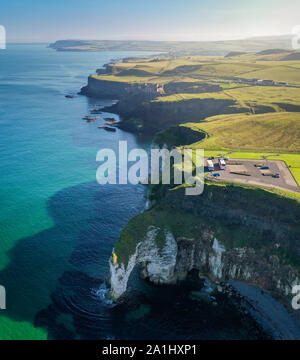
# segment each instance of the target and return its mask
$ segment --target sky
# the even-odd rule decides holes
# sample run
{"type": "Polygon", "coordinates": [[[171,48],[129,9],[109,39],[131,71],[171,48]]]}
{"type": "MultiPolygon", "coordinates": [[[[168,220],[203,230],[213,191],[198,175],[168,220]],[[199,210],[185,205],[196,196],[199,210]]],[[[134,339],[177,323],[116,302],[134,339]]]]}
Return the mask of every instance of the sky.
{"type": "Polygon", "coordinates": [[[2,0],[0,4],[0,24],[6,28],[7,42],[51,42],[62,39],[91,39],[150,40],[174,40],[187,41],[240,39],[255,36],[264,36],[286,34],[291,34],[292,28],[300,23],[300,0],[148,0],[17,0],[2,0]]]}

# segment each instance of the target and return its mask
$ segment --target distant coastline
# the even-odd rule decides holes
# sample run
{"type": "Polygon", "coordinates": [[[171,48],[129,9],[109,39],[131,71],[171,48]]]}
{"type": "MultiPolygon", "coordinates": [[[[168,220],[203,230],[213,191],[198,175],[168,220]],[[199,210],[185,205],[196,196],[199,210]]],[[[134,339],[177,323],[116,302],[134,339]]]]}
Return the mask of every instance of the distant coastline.
{"type": "Polygon", "coordinates": [[[283,35],[279,36],[261,37],[238,40],[214,41],[172,41],[128,40],[59,40],[49,45],[49,47],[59,51],[140,51],[162,52],[166,53],[170,56],[195,55],[216,55],[223,56],[231,51],[240,52],[252,52],[261,51],[270,48],[291,49],[291,35],[283,35]]]}

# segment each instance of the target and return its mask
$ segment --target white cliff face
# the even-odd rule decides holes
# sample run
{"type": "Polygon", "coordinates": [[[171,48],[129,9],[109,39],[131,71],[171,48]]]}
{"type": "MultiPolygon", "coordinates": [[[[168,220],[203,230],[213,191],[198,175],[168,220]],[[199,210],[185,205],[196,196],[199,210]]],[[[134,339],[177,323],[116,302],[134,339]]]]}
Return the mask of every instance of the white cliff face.
{"type": "Polygon", "coordinates": [[[114,265],[110,260],[110,272],[111,294],[113,298],[117,299],[126,292],[129,277],[134,267],[138,263],[144,264],[144,273],[151,281],[159,283],[160,282],[167,282],[172,280],[176,263],[177,251],[177,243],[173,236],[170,232],[165,231],[165,244],[160,248],[156,242],[156,237],[160,229],[150,225],[144,239],[143,239],[137,244],[135,253],[130,257],[126,269],[123,263],[119,264],[117,261],[114,265]]]}
{"type": "Polygon", "coordinates": [[[211,271],[215,278],[217,279],[221,279],[222,277],[222,271],[223,267],[222,256],[223,252],[225,252],[225,248],[220,244],[216,238],[214,238],[212,249],[214,250],[214,254],[210,256],[209,260],[211,268],[211,271]]]}
{"type": "Polygon", "coordinates": [[[138,251],[138,262],[145,265],[146,276],[148,276],[151,281],[158,282],[166,282],[171,280],[174,275],[174,271],[176,263],[177,251],[177,243],[173,236],[170,232],[165,231],[165,245],[160,249],[157,245],[155,240],[158,233],[159,229],[151,225],[148,229],[145,239],[141,244],[138,251]]]}
{"type": "Polygon", "coordinates": [[[189,271],[194,269],[199,271],[199,276],[209,276],[212,280],[225,281],[233,279],[247,282],[282,296],[290,297],[292,286],[300,284],[299,273],[290,266],[280,264],[279,259],[273,255],[268,257],[252,248],[227,248],[210,232],[199,232],[199,238],[193,239],[181,237],[176,239],[168,230],[149,225],[145,236],[137,245],[134,254],[130,257],[126,267],[117,261],[110,261],[111,285],[111,296],[116,299],[126,292],[129,277],[135,265],[139,263],[143,268],[142,274],[154,283],[172,283],[184,278],[189,271]],[[163,230],[163,237],[157,238],[163,230]]]}
{"type": "Polygon", "coordinates": [[[129,259],[126,269],[123,263],[119,264],[116,262],[114,265],[111,260],[109,261],[110,267],[110,274],[111,292],[111,296],[116,299],[126,292],[128,280],[131,273],[136,263],[137,251],[139,245],[138,244],[136,251],[129,259]]]}

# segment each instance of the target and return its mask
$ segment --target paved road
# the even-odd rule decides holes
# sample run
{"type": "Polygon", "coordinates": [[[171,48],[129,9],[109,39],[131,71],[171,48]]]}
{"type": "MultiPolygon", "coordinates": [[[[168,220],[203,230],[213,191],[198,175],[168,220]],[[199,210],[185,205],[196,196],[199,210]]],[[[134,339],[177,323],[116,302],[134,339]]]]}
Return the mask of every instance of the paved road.
{"type": "Polygon", "coordinates": [[[219,170],[218,159],[214,159],[215,171],[218,171],[221,175],[219,179],[244,183],[274,188],[300,193],[300,188],[291,173],[289,169],[283,161],[279,160],[260,160],[238,159],[231,159],[227,163],[226,170],[219,170]],[[280,173],[280,178],[275,178],[271,176],[263,176],[262,173],[266,172],[254,166],[256,164],[263,164],[269,166],[269,171],[274,174],[275,173],[280,173]],[[247,176],[238,174],[233,174],[229,172],[232,170],[236,170],[236,165],[231,166],[230,163],[232,162],[236,162],[240,164],[240,169],[246,170],[251,176],[247,176]]]}

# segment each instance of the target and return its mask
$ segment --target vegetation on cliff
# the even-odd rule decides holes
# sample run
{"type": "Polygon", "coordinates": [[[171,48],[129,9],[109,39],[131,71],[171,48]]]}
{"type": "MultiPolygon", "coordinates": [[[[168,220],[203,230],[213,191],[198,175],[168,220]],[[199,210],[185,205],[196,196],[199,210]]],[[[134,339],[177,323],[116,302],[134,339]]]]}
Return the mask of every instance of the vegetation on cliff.
{"type": "MultiPolygon", "coordinates": [[[[90,90],[100,94],[106,91],[120,95],[120,102],[111,108],[122,116],[121,126],[131,131],[155,135],[155,142],[170,147],[188,145],[193,148],[204,148],[207,156],[214,156],[221,152],[233,158],[267,158],[284,160],[299,181],[300,157],[299,129],[300,119],[300,61],[287,59],[296,52],[278,50],[252,54],[236,54],[232,57],[192,56],[173,58],[158,58],[128,59],[124,62],[111,64],[102,72],[92,77],[90,90]]],[[[205,190],[201,196],[191,197],[182,196],[183,186],[161,185],[150,186],[149,198],[156,203],[152,209],[132,219],[122,232],[114,250],[113,261],[126,265],[130,256],[135,252],[137,243],[143,239],[151,224],[160,229],[155,240],[159,247],[163,247],[164,231],[170,231],[177,238],[181,236],[196,238],[202,226],[210,229],[228,247],[251,247],[264,250],[266,256],[276,254],[282,264],[289,264],[299,268],[298,252],[300,243],[298,231],[300,215],[299,195],[283,191],[220,181],[216,184],[206,181],[205,190]]]]}
{"type": "Polygon", "coordinates": [[[158,133],[156,135],[154,138],[154,142],[160,146],[168,145],[166,146],[169,147],[184,145],[189,145],[194,143],[200,141],[205,138],[206,135],[204,131],[199,131],[199,129],[194,130],[190,127],[186,126],[173,126],[168,129],[158,133]]]}
{"type": "Polygon", "coordinates": [[[266,79],[293,85],[300,85],[300,78],[299,61],[295,55],[300,54],[300,52],[289,51],[274,55],[262,55],[251,53],[234,57],[208,56],[160,57],[153,57],[134,59],[129,59],[126,61],[113,63],[106,67],[106,71],[99,75],[94,75],[95,79],[124,82],[146,82],[167,84],[171,82],[194,83],[194,86],[201,85],[206,82],[212,82],[211,85],[216,85],[219,80],[223,87],[237,86],[242,87],[249,85],[255,85],[241,80],[266,79]],[[291,55],[295,58],[294,60],[284,61],[286,57],[291,55]],[[233,80],[239,80],[235,85],[231,84],[233,80]]]}
{"type": "MultiPolygon", "coordinates": [[[[108,73],[95,76],[93,80],[125,85],[126,91],[112,110],[120,114],[123,121],[121,126],[130,131],[155,135],[154,141],[161,146],[166,145],[170,148],[188,145],[194,149],[203,148],[206,156],[216,156],[221,152],[233,158],[272,159],[285,161],[300,184],[300,146],[299,139],[300,127],[300,62],[286,59],[295,52],[277,50],[252,54],[236,54],[226,58],[193,56],[177,58],[152,58],[128,60],[122,63],[112,64],[108,73]]],[[[227,278],[239,278],[235,269],[244,274],[240,279],[252,281],[260,286],[286,294],[294,280],[298,278],[300,267],[299,253],[300,245],[299,231],[300,221],[300,194],[275,189],[222,181],[214,182],[206,180],[204,193],[199,196],[184,196],[185,185],[150,185],[148,195],[153,207],[132,219],[123,230],[115,246],[112,260],[116,268],[130,268],[131,256],[138,253],[137,245],[147,238],[149,230],[153,226],[156,230],[153,248],[166,249],[166,233],[171,233],[178,245],[180,267],[185,262],[181,259],[192,249],[205,257],[201,249],[206,246],[208,256],[214,259],[214,238],[226,252],[223,263],[227,278]]],[[[197,255],[186,261],[199,261],[195,268],[202,271],[218,271],[200,261],[197,255]]],[[[185,263],[183,273],[190,268],[185,263]]]]}
{"type": "MultiPolygon", "coordinates": [[[[126,266],[129,258],[135,251],[137,245],[145,236],[148,228],[152,225],[161,229],[170,231],[176,237],[197,238],[204,228],[210,231],[229,248],[245,247],[264,248],[268,254],[277,254],[283,264],[289,264],[295,266],[300,270],[300,260],[295,254],[300,245],[298,229],[300,225],[300,195],[275,189],[259,188],[249,185],[222,182],[214,183],[207,180],[204,193],[200,196],[193,197],[185,196],[182,188],[171,189],[166,186],[159,185],[153,187],[165,187],[164,196],[161,191],[152,193],[152,199],[156,201],[156,205],[151,209],[133,218],[123,230],[115,246],[114,250],[119,262],[126,266]]],[[[162,247],[163,238],[158,236],[158,245],[162,247]]]]}
{"type": "MultiPolygon", "coordinates": [[[[221,114],[254,114],[285,112],[296,113],[295,120],[300,112],[300,60],[286,60],[287,56],[298,54],[297,52],[278,49],[274,51],[242,54],[231,57],[209,56],[157,57],[127,59],[122,62],[113,63],[90,78],[90,84],[87,88],[89,95],[112,96],[121,100],[112,110],[120,114],[123,121],[120,126],[128,130],[140,133],[154,134],[171,126],[189,122],[201,122],[209,117],[221,114]]],[[[250,118],[240,117],[241,121],[248,122],[250,118]]],[[[277,116],[278,121],[284,122],[286,118],[283,114],[282,120],[277,116]]],[[[280,131],[278,138],[282,135],[280,131]]]]}
{"type": "Polygon", "coordinates": [[[195,145],[195,147],[198,145],[207,150],[215,149],[226,150],[245,150],[289,152],[300,153],[300,113],[279,112],[274,114],[272,113],[253,115],[241,114],[221,115],[208,118],[203,122],[199,123],[192,123],[184,124],[184,127],[194,130],[204,131],[208,134],[207,138],[200,143],[195,145]]]}

